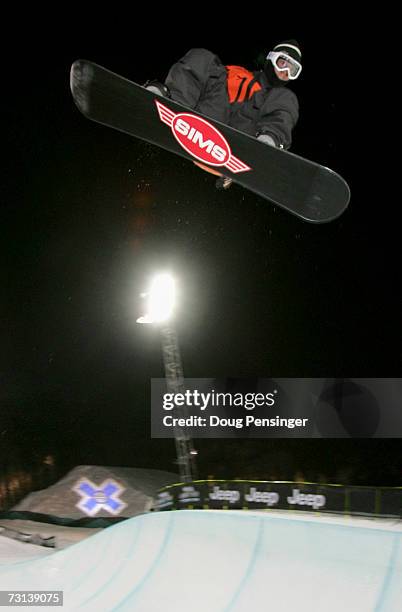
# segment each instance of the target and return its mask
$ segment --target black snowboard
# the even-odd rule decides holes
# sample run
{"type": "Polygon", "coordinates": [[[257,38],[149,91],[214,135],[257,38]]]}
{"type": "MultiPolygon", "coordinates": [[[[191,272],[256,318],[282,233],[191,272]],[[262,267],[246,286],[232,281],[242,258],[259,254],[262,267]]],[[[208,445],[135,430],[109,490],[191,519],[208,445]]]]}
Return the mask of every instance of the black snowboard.
{"type": "Polygon", "coordinates": [[[338,217],[347,207],[350,197],[350,190],[344,179],[330,169],[291,153],[265,144],[252,137],[226,125],[202,115],[183,105],[153,93],[141,86],[89,61],[78,60],[72,64],[70,85],[74,100],[79,109],[87,118],[139,138],[215,170],[231,178],[237,183],[306,221],[321,223],[330,221],[338,217]]]}

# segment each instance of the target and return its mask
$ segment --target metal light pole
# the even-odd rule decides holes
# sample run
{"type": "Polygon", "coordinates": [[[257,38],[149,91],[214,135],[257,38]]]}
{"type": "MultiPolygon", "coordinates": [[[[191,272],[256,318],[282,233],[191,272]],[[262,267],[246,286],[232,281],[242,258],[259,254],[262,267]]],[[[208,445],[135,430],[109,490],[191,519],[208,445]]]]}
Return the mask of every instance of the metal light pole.
{"type": "MultiPolygon", "coordinates": [[[[168,392],[175,394],[184,392],[183,370],[177,334],[175,330],[172,326],[165,325],[160,328],[162,349],[166,381],[168,392]]],[[[193,446],[191,438],[188,435],[185,428],[176,426],[174,430],[176,447],[177,461],[181,478],[183,482],[188,482],[197,478],[196,461],[196,452],[193,446]]],[[[175,411],[175,415],[179,418],[187,418],[186,410],[184,406],[176,406],[175,411]]]]}
{"type": "MultiPolygon", "coordinates": [[[[166,381],[168,392],[173,394],[182,393],[184,389],[183,369],[177,334],[171,322],[174,305],[174,281],[167,275],[160,275],[152,282],[150,292],[143,295],[148,298],[148,313],[144,316],[137,319],[137,323],[157,324],[160,328],[162,351],[166,381]]],[[[177,460],[180,477],[183,482],[189,482],[197,478],[196,459],[197,453],[194,448],[193,444],[184,427],[175,426],[174,430],[177,460]]],[[[175,406],[175,415],[179,418],[187,418],[185,406],[175,406]]]]}

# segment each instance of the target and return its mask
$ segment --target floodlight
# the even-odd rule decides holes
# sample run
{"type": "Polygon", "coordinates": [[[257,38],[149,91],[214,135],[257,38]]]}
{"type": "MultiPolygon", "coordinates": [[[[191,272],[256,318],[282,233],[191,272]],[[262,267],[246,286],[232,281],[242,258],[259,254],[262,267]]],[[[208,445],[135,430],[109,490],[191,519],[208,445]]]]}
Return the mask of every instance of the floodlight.
{"type": "Polygon", "coordinates": [[[175,285],[174,280],[170,274],[166,273],[156,275],[151,283],[150,290],[146,293],[141,295],[147,298],[147,311],[145,315],[136,320],[138,323],[147,324],[155,324],[166,322],[171,318],[175,304],[175,285]]]}

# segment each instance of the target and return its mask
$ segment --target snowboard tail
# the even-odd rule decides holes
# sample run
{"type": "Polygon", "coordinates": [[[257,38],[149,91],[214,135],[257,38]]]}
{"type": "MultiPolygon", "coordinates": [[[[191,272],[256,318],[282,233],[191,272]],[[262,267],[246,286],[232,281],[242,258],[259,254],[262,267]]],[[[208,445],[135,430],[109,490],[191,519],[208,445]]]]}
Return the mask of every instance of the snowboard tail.
{"type": "Polygon", "coordinates": [[[96,64],[85,60],[77,60],[71,67],[70,86],[74,101],[83,115],[92,120],[165,149],[231,178],[237,183],[306,221],[320,223],[331,221],[341,215],[348,205],[350,197],[350,190],[345,180],[330,169],[292,153],[267,145],[244,133],[203,115],[168,98],[161,97],[139,85],[96,64]]]}

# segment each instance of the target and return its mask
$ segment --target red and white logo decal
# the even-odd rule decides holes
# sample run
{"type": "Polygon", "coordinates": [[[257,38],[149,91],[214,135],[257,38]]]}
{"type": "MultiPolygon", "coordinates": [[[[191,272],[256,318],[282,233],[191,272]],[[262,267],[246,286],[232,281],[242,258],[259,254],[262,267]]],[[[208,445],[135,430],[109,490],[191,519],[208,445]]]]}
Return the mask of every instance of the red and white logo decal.
{"type": "Polygon", "coordinates": [[[252,169],[233,155],[227,141],[224,137],[214,126],[204,119],[190,113],[180,113],[176,114],[171,110],[156,100],[155,101],[161,121],[170,127],[174,136],[181,146],[185,150],[195,158],[200,161],[216,167],[223,166],[227,168],[233,173],[241,173],[252,169]]]}

